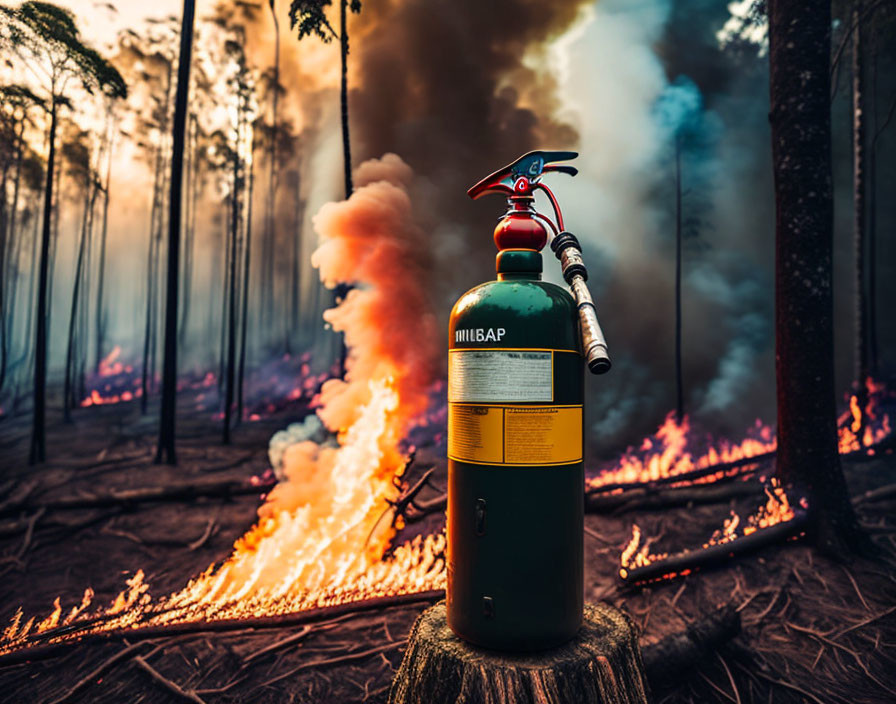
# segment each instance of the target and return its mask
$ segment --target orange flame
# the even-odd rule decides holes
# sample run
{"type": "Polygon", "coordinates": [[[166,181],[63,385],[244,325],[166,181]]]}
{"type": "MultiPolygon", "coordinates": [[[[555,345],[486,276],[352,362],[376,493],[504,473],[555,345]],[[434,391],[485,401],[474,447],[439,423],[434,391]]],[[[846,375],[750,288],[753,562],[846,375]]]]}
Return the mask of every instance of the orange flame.
{"type": "MultiPolygon", "coordinates": [[[[670,413],[654,435],[644,439],[638,449],[630,447],[615,465],[604,470],[588,481],[589,488],[594,489],[620,484],[646,483],[682,476],[682,483],[696,484],[716,481],[737,470],[722,468],[715,473],[691,479],[686,476],[692,472],[765,454],[776,449],[776,436],[771,427],[757,420],[747,437],[737,444],[721,439],[696,457],[691,449],[694,444],[689,420],[686,415],[680,423],[676,421],[674,413],[670,413]]],[[[849,409],[838,418],[839,453],[845,454],[864,450],[870,454],[874,453],[873,446],[888,437],[892,431],[889,416],[880,410],[880,404],[885,392],[885,386],[869,378],[866,382],[868,400],[863,410],[855,394],[849,397],[849,409]]]]}
{"type": "MultiPolygon", "coordinates": [[[[322,242],[312,258],[326,284],[347,281],[360,284],[324,316],[336,331],[343,331],[349,350],[345,378],[328,380],[321,389],[318,416],[336,437],[336,446],[304,441],[287,446],[282,457],[283,480],[266,497],[256,525],[235,543],[231,556],[220,566],[211,566],[180,590],[151,604],[141,570],[126,582],[128,586],[102,615],[113,617],[89,628],[114,629],[203,619],[208,620],[274,615],[366,598],[445,588],[444,534],[419,536],[390,550],[397,529],[380,518],[400,492],[397,480],[409,459],[401,444],[416,417],[425,411],[440,352],[434,317],[427,306],[426,236],[414,223],[410,197],[403,185],[411,181],[410,169],[393,154],[383,159],[361,165],[355,181],[360,185],[349,200],[326,205],[313,220],[322,242]]],[[[20,628],[20,612],[5,632],[0,651],[24,644],[34,619],[20,628]]],[[[53,613],[38,626],[46,631],[57,624],[62,610],[58,599],[53,613]]],[[[91,601],[86,593],[79,614],[91,601]]]]}
{"type": "MultiPolygon", "coordinates": [[[[674,413],[669,413],[664,422],[653,436],[644,439],[637,451],[630,447],[615,466],[604,470],[597,476],[589,480],[589,488],[596,489],[613,484],[644,483],[685,475],[693,471],[756,456],[774,450],[776,446],[776,440],[770,427],[757,421],[752,431],[753,437],[749,437],[736,444],[721,439],[716,446],[711,445],[705,452],[695,458],[688,448],[692,441],[690,422],[686,415],[679,424],[674,413]]],[[[702,477],[693,482],[698,483],[711,482],[725,475],[725,470],[715,474],[702,477]]]]}
{"type": "MultiPolygon", "coordinates": [[[[746,536],[768,527],[793,520],[796,514],[785,491],[774,477],[765,489],[767,501],[756,513],[748,517],[741,531],[737,532],[743,520],[736,512],[732,511],[729,517],[725,520],[721,529],[715,531],[708,541],[702,544],[703,548],[729,543],[741,536],[746,536]]],[[[619,573],[622,578],[626,578],[632,570],[669,558],[669,553],[651,553],[650,546],[652,541],[648,539],[642,543],[642,534],[640,528],[635,523],[632,528],[632,537],[621,555],[619,573]]],[[[802,507],[807,508],[806,500],[801,500],[802,507]]],[[[663,577],[677,576],[670,574],[663,577]]]]}

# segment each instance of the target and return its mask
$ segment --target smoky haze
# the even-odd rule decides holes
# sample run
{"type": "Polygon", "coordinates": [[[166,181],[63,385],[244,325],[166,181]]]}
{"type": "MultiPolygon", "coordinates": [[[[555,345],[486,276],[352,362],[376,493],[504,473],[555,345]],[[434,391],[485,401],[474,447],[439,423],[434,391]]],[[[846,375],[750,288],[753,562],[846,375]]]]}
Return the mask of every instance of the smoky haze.
{"type": "MultiPolygon", "coordinates": [[[[498,197],[471,202],[465,191],[480,178],[533,148],[579,150],[577,178],[558,175],[550,181],[563,207],[568,228],[582,240],[590,281],[615,367],[608,376],[588,379],[590,435],[595,453],[612,453],[652,432],[675,405],[674,361],[675,139],[682,134],[683,304],[683,370],[686,412],[705,428],[736,438],[757,418],[774,423],[773,294],[773,218],[766,61],[755,54],[721,51],[715,35],[729,15],[720,3],[662,0],[584,2],[365,1],[360,14],[349,16],[349,108],[354,165],[394,152],[413,170],[409,191],[415,219],[425,232],[432,273],[427,284],[442,349],[448,312],[464,290],[495,276],[492,230],[505,205],[498,197]]],[[[279,121],[291,135],[280,151],[272,280],[260,269],[264,195],[270,187],[265,147],[256,150],[250,311],[257,307],[262,286],[273,287],[280,302],[288,299],[294,278],[300,305],[295,319],[282,316],[266,325],[296,328],[295,348],[314,349],[318,370],[329,367],[339,348],[320,317],[333,301],[310,262],[318,241],[311,221],[326,203],[342,199],[342,150],[339,123],[339,46],[310,36],[299,41],[288,24],[286,0],[278,0],[281,96],[279,121]],[[289,268],[294,246],[300,247],[298,269],[289,268]]],[[[109,251],[109,344],[120,344],[135,362],[142,344],[151,167],[135,142],[148,136],[124,121],[131,133],[117,142],[112,187],[109,251]]],[[[193,299],[182,366],[204,370],[216,366],[224,283],[228,174],[207,173],[198,205],[193,299]]],[[[845,392],[851,377],[850,150],[847,89],[833,103],[837,233],[835,267],[838,388],[845,392]]],[[[256,74],[270,69],[274,56],[274,29],[267,4],[226,4],[202,9],[197,23],[197,52],[214,57],[211,45],[236,26],[244,27],[245,53],[256,74]],[[214,15],[218,34],[203,29],[214,15]]],[[[55,370],[61,366],[79,201],[68,195],[63,202],[52,324],[55,370]]],[[[880,305],[896,296],[893,243],[880,238],[880,305]]],[[[255,314],[250,315],[250,363],[258,365],[279,352],[265,343],[266,331],[255,314]]],[[[881,96],[892,86],[892,55],[881,51],[881,96]]],[[[258,117],[270,120],[270,99],[257,75],[258,117]]],[[[891,347],[896,328],[881,315],[881,349],[891,347]]],[[[893,229],[893,212],[882,206],[878,229],[893,229]]],[[[882,184],[896,161],[878,158],[882,184]]],[[[558,282],[558,266],[546,253],[547,277],[558,282]]],[[[210,114],[227,116],[226,90],[210,114]]],[[[892,154],[893,134],[884,133],[880,148],[892,154]]]]}

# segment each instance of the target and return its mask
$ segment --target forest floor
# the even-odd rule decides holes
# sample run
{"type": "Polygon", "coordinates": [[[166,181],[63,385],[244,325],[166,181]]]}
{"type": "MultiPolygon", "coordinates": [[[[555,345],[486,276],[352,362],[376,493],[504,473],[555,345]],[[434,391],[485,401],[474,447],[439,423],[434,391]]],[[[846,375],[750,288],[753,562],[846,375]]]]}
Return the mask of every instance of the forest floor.
{"type": "MultiPolygon", "coordinates": [[[[718,568],[639,588],[623,587],[618,578],[619,557],[636,522],[644,534],[656,537],[655,550],[669,551],[698,546],[719,528],[732,509],[746,516],[757,507],[756,496],[708,505],[586,516],[586,601],[608,601],[627,611],[641,630],[643,643],[652,643],[728,603],[738,606],[744,626],[740,635],[665,688],[653,690],[657,702],[896,702],[896,494],[885,492],[857,502],[858,511],[880,553],[877,558],[835,563],[799,541],[772,546],[718,568]]],[[[9,702],[384,702],[411,626],[426,604],[412,604],[332,619],[303,628],[193,634],[158,638],[133,649],[98,676],[86,677],[128,646],[121,643],[79,645],[52,659],[0,667],[0,701],[9,702]],[[288,638],[292,641],[268,652],[260,651],[288,638]]],[[[125,579],[142,568],[155,597],[174,591],[212,563],[226,558],[234,542],[254,523],[259,502],[257,494],[14,515],[0,518],[0,629],[22,608],[26,615],[46,616],[59,594],[67,606],[78,602],[86,586],[96,590],[95,604],[109,603],[123,587],[125,579]]],[[[189,391],[180,397],[179,466],[153,465],[156,407],[143,417],[136,402],[78,410],[71,425],[51,414],[47,448],[50,461],[36,469],[27,467],[28,416],[0,420],[0,505],[26,497],[34,506],[63,497],[217,479],[245,480],[268,471],[267,442],[275,431],[300,418],[306,409],[294,406],[237,428],[232,446],[220,445],[220,422],[194,411],[195,399],[189,391]]],[[[852,496],[896,482],[896,456],[844,463],[852,496]]],[[[438,444],[420,450],[410,479],[434,465],[436,482],[444,486],[446,467],[438,444]]],[[[405,531],[438,530],[444,517],[433,515],[405,531]]]]}

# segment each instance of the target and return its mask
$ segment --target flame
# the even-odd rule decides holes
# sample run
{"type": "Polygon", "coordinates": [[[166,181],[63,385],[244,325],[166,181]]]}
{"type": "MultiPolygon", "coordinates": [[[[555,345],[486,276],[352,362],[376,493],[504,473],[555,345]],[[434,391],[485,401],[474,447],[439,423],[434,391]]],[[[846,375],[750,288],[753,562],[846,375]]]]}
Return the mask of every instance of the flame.
{"type": "Polygon", "coordinates": [[[849,395],[849,409],[838,417],[839,439],[839,453],[844,454],[864,450],[869,454],[874,454],[873,445],[881,442],[892,432],[889,416],[880,409],[880,403],[886,392],[884,384],[880,383],[869,377],[865,382],[865,394],[867,401],[863,410],[856,394],[849,395]]]}
{"type": "MultiPolygon", "coordinates": [[[[722,528],[715,531],[709,539],[701,545],[704,549],[717,545],[729,543],[742,536],[746,536],[769,527],[792,520],[796,517],[796,513],[785,491],[776,478],[772,478],[770,483],[765,489],[767,500],[756,512],[748,517],[740,533],[738,529],[743,521],[736,512],[731,511],[730,516],[724,522],[722,528]]],[[[642,545],[642,532],[635,523],[632,528],[632,537],[621,555],[619,573],[622,578],[626,578],[632,570],[669,558],[669,553],[651,553],[650,548],[652,540],[648,539],[642,545]]],[[[664,575],[660,578],[680,576],[689,572],[687,570],[678,575],[672,574],[664,575]]],[[[804,510],[809,506],[803,498],[800,503],[804,510]]]]}
{"type": "MultiPolygon", "coordinates": [[[[671,412],[654,435],[644,439],[638,448],[629,447],[615,465],[605,469],[587,482],[590,489],[599,489],[620,484],[642,484],[681,477],[681,484],[696,484],[713,482],[737,472],[736,468],[721,468],[716,472],[693,478],[686,476],[693,472],[758,456],[775,450],[778,441],[771,427],[757,420],[742,441],[736,444],[723,439],[714,442],[710,439],[706,450],[699,454],[692,449],[697,441],[693,436],[687,415],[679,423],[671,412]]],[[[860,408],[858,397],[854,394],[848,398],[849,409],[838,418],[838,445],[840,454],[861,451],[874,454],[873,446],[888,437],[892,431],[889,416],[879,408],[886,394],[885,386],[869,378],[866,382],[868,400],[864,409],[860,408]]]]}
{"type": "MultiPolygon", "coordinates": [[[[344,379],[329,379],[320,388],[317,414],[337,443],[300,441],[286,447],[280,460],[284,479],[266,496],[256,525],[237,541],[224,563],[208,567],[181,590],[152,602],[141,570],[135,574],[109,608],[100,612],[101,622],[84,624],[87,631],[138,627],[188,621],[268,616],[374,597],[445,588],[445,534],[419,536],[393,547],[401,522],[380,521],[400,492],[399,478],[406,469],[411,448],[403,440],[427,407],[440,353],[434,318],[427,305],[426,235],[414,223],[410,198],[402,184],[410,182],[410,170],[399,158],[389,154],[382,160],[362,165],[356,177],[359,187],[348,201],[326,205],[314,219],[322,243],[312,258],[326,284],[349,280],[360,284],[324,316],[336,331],[343,331],[349,351],[344,379]]],[[[0,652],[26,644],[34,619],[21,626],[20,611],[5,632],[0,652]]],[[[63,611],[58,598],[53,612],[38,628],[53,638],[72,637],[51,634],[63,611]]],[[[85,611],[94,595],[88,592],[70,619],[85,611]]]]}
{"type": "MultiPolygon", "coordinates": [[[[638,449],[629,448],[615,466],[605,469],[589,480],[589,488],[597,489],[616,484],[644,483],[671,478],[714,466],[764,454],[775,449],[776,439],[771,428],[757,420],[748,437],[738,443],[721,440],[696,457],[689,448],[693,443],[690,422],[686,415],[679,423],[673,413],[668,413],[664,422],[653,436],[644,439],[638,449]]],[[[711,482],[724,476],[729,472],[722,471],[695,479],[694,483],[711,482]]]]}

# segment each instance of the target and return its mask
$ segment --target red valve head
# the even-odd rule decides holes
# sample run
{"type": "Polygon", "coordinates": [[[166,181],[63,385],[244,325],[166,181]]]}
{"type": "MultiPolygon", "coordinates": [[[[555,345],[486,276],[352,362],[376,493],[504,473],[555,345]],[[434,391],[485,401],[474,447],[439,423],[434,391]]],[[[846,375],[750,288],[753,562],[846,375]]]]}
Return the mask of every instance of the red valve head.
{"type": "Polygon", "coordinates": [[[529,249],[539,251],[547,244],[547,231],[543,224],[534,217],[534,213],[529,207],[532,200],[531,196],[521,198],[511,198],[512,204],[511,208],[499,222],[494,231],[494,242],[499,250],[512,249],[529,249]]]}

